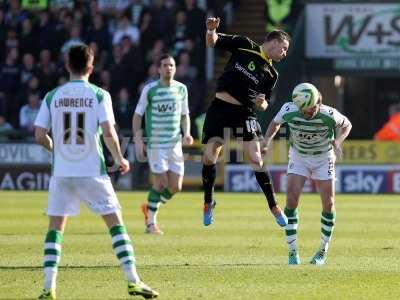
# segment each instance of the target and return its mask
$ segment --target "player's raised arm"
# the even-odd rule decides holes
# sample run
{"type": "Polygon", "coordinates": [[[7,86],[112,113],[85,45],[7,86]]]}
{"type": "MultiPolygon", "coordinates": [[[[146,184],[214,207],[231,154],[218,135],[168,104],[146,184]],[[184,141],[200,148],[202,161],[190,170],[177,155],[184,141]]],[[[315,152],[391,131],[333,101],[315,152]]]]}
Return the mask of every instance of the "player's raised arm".
{"type": "Polygon", "coordinates": [[[218,36],[216,30],[219,26],[220,20],[220,18],[210,17],[206,19],[206,29],[207,27],[206,36],[206,43],[207,47],[214,47],[218,38],[218,36]]]}

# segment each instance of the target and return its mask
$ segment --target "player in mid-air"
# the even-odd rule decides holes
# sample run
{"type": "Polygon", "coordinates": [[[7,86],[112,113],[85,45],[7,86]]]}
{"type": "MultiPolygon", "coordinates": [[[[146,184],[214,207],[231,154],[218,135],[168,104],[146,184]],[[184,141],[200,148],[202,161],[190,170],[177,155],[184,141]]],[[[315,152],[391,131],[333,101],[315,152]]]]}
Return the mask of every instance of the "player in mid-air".
{"type": "Polygon", "coordinates": [[[216,204],[213,193],[216,176],[216,162],[224,144],[224,129],[232,129],[234,137],[242,139],[244,152],[247,156],[254,171],[256,179],[266,198],[269,208],[279,225],[283,227],[287,224],[287,219],[277,203],[271,179],[262,158],[260,147],[261,130],[255,114],[256,109],[263,111],[268,107],[268,100],[277,81],[278,74],[272,62],[278,62],[285,58],[288,50],[290,39],[288,34],[280,30],[272,31],[266,36],[262,45],[257,44],[247,37],[236,35],[229,35],[216,32],[220,22],[219,18],[210,17],[206,21],[206,46],[231,52],[231,56],[221,76],[218,80],[215,99],[207,110],[203,130],[203,141],[204,146],[202,175],[204,194],[203,225],[208,226],[214,222],[213,210],[216,204]]]}
{"type": "MultiPolygon", "coordinates": [[[[53,153],[52,176],[50,180],[47,213],[49,217],[49,225],[44,244],[44,289],[38,299],[56,299],[56,279],[62,250],[63,234],[69,215],[78,215],[80,202],[84,202],[90,210],[102,217],[109,229],[114,251],[119,260],[128,282],[128,294],[133,295],[140,295],[146,298],[156,298],[159,294],[140,280],[136,270],[133,246],[122,220],[121,208],[107,173],[100,138],[102,131],[104,140],[122,174],[127,173],[130,169],[128,161],[123,158],[115,128],[115,124],[110,93],[90,83],[88,79],[93,69],[94,53],[87,45],[79,45],[69,49],[66,67],[70,75],[70,81],[46,94],[35,122],[35,138],[38,143],[53,153]],[[47,134],[51,128],[52,138],[47,134]]],[[[89,239],[86,247],[91,247],[89,239]]]]}
{"type": "Polygon", "coordinates": [[[282,107],[268,127],[262,147],[265,152],[282,124],[287,124],[290,133],[289,138],[290,145],[287,172],[287,198],[285,213],[288,218],[288,224],[285,228],[289,252],[288,263],[292,265],[301,264],[297,246],[297,230],[299,222],[298,209],[299,198],[307,178],[313,179],[320,193],[322,203],[321,224],[321,242],[320,247],[311,260],[311,264],[321,265],[326,263],[329,244],[331,240],[336,218],[335,207],[335,164],[336,158],[341,156],[341,145],[350,132],[352,126],[349,120],[335,109],[322,103],[322,96],[313,84],[303,83],[295,87],[292,94],[293,102],[287,102],[282,107]]]}
{"type": "Polygon", "coordinates": [[[164,53],[159,60],[159,69],[160,79],[145,85],[143,89],[134,114],[132,123],[136,154],[142,160],[147,156],[149,165],[154,177],[154,181],[148,195],[147,202],[141,206],[145,219],[146,233],[159,235],[163,234],[157,224],[157,214],[161,204],[166,204],[174,194],[181,190],[184,172],[184,159],[181,145],[190,145],[194,142],[190,132],[190,121],[188,103],[188,94],[186,85],[174,80],[176,69],[174,57],[164,53]],[[142,118],[145,114],[147,144],[144,141],[142,126],[142,118]],[[183,133],[182,138],[181,129],[183,133]]]}

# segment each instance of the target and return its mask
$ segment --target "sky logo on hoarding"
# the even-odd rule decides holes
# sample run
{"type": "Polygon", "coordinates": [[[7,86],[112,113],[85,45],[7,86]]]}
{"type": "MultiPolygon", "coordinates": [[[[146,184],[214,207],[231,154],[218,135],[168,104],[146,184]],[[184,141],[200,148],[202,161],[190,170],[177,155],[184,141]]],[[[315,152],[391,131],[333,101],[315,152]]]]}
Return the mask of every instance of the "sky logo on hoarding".
{"type": "Polygon", "coordinates": [[[228,186],[229,191],[236,192],[257,192],[261,190],[254,175],[254,171],[251,169],[244,169],[240,170],[233,170],[229,172],[229,188],[228,186]]]}
{"type": "Polygon", "coordinates": [[[354,15],[347,14],[342,16],[338,23],[333,21],[334,17],[328,14],[324,16],[325,28],[325,41],[327,45],[336,45],[343,51],[352,54],[364,55],[398,54],[400,46],[400,5],[390,9],[385,9],[378,11],[372,12],[359,17],[354,15]],[[370,41],[369,45],[360,45],[361,39],[367,39],[370,41]],[[372,43],[376,47],[368,47],[372,43]],[[337,23],[335,28],[333,23],[337,23]]]}
{"type": "Polygon", "coordinates": [[[386,175],[385,171],[364,171],[360,170],[358,171],[342,171],[341,174],[342,188],[342,192],[357,193],[379,193],[386,192],[386,175]]]}

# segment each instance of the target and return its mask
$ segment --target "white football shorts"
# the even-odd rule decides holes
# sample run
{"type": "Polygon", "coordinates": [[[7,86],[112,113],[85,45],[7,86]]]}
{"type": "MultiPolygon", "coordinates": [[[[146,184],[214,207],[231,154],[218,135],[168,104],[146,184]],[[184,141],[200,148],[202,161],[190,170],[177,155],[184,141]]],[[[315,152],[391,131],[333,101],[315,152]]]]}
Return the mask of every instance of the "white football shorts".
{"type": "Polygon", "coordinates": [[[291,147],[289,150],[289,160],[287,170],[287,174],[295,174],[299,175],[316,180],[335,180],[335,156],[333,151],[327,155],[317,156],[311,156],[301,155],[291,147]]]}
{"type": "Polygon", "coordinates": [[[184,176],[184,160],[182,148],[182,143],[178,143],[172,148],[152,148],[147,150],[148,162],[152,173],[159,174],[164,173],[168,171],[171,171],[179,175],[184,176]]]}
{"type": "Polygon", "coordinates": [[[107,175],[102,176],[92,177],[56,177],[52,176],[50,180],[49,187],[48,203],[47,214],[50,216],[74,216],[79,214],[80,206],[80,202],[84,202],[89,209],[93,212],[100,215],[105,215],[120,211],[121,207],[117,198],[110,179],[107,175]]]}

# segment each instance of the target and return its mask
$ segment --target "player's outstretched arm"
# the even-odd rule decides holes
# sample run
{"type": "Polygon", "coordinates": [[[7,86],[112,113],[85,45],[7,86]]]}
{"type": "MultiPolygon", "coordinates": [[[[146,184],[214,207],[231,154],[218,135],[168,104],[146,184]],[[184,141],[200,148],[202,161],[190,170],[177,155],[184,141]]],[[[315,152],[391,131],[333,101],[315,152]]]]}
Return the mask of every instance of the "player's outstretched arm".
{"type": "Polygon", "coordinates": [[[100,125],[103,131],[103,138],[106,145],[112,155],[113,158],[116,164],[120,166],[120,170],[121,174],[124,174],[128,172],[130,168],[129,162],[123,157],[120,146],[118,137],[114,126],[111,122],[107,121],[100,123],[100,125]]]}
{"type": "Polygon", "coordinates": [[[47,133],[47,130],[48,129],[37,126],[35,126],[35,138],[36,142],[48,150],[48,151],[52,152],[53,148],[53,142],[51,138],[47,133]]]}
{"type": "Polygon", "coordinates": [[[207,27],[206,36],[206,46],[209,47],[214,47],[218,38],[218,36],[216,32],[216,30],[219,26],[220,20],[220,18],[210,17],[206,19],[206,29],[207,27]]]}
{"type": "Polygon", "coordinates": [[[266,153],[271,142],[274,137],[279,130],[281,126],[282,125],[274,121],[271,121],[271,122],[268,127],[265,135],[263,140],[261,144],[261,151],[264,155],[266,153]]]}

